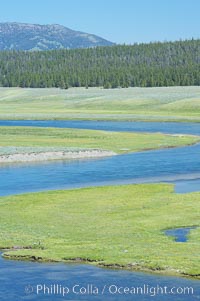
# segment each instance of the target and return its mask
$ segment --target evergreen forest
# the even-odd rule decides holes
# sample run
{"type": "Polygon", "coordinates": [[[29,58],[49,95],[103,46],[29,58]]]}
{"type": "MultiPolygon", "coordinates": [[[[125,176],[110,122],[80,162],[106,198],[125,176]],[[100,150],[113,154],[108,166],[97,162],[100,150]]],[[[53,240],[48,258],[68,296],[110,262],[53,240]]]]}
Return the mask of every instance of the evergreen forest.
{"type": "Polygon", "coordinates": [[[5,87],[28,87],[35,88],[58,87],[62,89],[66,89],[70,87],[102,87],[106,88],[131,87],[150,87],[173,86],[190,86],[200,85],[200,40],[195,40],[190,40],[171,42],[157,42],[146,44],[122,45],[80,49],[67,49],[44,51],[0,51],[0,86],[5,87]]]}

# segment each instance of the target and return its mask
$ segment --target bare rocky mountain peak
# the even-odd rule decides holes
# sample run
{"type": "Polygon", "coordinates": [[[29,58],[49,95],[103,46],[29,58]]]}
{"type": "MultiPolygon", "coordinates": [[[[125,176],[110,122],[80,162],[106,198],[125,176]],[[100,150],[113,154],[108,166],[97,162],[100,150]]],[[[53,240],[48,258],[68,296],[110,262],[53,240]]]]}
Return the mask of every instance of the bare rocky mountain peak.
{"type": "Polygon", "coordinates": [[[99,46],[109,46],[113,45],[113,43],[95,35],[77,31],[71,29],[61,25],[57,24],[49,24],[45,25],[11,22],[7,22],[5,23],[0,23],[0,50],[31,50],[29,51],[38,50],[46,50],[68,48],[85,48],[99,46]]]}

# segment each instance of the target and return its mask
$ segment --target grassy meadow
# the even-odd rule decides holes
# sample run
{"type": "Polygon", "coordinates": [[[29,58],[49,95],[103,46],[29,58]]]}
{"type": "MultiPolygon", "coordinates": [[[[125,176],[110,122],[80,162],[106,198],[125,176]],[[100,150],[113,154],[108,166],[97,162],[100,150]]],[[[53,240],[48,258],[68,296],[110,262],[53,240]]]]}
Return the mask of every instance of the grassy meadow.
{"type": "Polygon", "coordinates": [[[0,198],[1,221],[0,248],[14,248],[5,252],[3,257],[13,259],[21,259],[47,261],[83,261],[106,266],[130,268],[136,270],[144,270],[162,273],[183,275],[200,277],[200,228],[191,231],[188,242],[184,243],[176,243],[172,237],[166,236],[163,231],[168,228],[191,226],[200,226],[200,193],[178,194],[173,193],[173,185],[165,184],[142,184],[138,185],[128,185],[86,188],[63,191],[54,191],[4,197],[0,198]]]}
{"type": "Polygon", "coordinates": [[[12,154],[17,152],[21,153],[39,151],[37,152],[48,150],[61,150],[94,149],[100,149],[112,151],[119,153],[124,153],[152,149],[173,147],[196,143],[200,141],[200,137],[196,136],[182,135],[166,135],[158,133],[140,133],[118,132],[114,132],[94,130],[70,129],[49,128],[27,127],[4,127],[0,127],[0,154],[12,154]]]}
{"type": "Polygon", "coordinates": [[[103,89],[101,88],[71,88],[67,90],[56,89],[54,88],[49,89],[11,88],[0,88],[0,119],[78,119],[85,120],[133,120],[156,121],[187,121],[200,122],[200,87],[197,86],[193,87],[172,87],[150,88],[103,89]]]}

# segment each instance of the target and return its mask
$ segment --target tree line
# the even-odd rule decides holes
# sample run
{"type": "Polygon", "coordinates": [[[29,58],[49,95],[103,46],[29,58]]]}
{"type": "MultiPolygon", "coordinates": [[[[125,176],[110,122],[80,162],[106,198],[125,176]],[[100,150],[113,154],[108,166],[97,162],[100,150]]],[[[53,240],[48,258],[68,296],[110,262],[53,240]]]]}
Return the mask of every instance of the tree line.
{"type": "Polygon", "coordinates": [[[45,51],[25,52],[27,51],[0,51],[0,86],[7,87],[28,87],[35,88],[58,87],[65,89],[72,87],[102,87],[106,88],[129,87],[148,87],[177,86],[200,85],[200,40],[195,40],[191,40],[171,42],[158,42],[146,44],[122,45],[81,49],[68,49],[45,51]]]}

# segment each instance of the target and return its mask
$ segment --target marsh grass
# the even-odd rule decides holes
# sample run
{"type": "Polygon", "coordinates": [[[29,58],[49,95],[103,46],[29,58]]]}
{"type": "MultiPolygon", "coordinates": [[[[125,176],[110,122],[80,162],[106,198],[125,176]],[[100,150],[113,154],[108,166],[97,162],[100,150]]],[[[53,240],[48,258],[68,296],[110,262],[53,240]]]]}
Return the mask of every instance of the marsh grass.
{"type": "Polygon", "coordinates": [[[178,243],[164,234],[164,230],[179,227],[200,226],[200,193],[174,194],[172,185],[164,184],[141,184],[139,185],[129,185],[98,187],[70,190],[27,194],[0,198],[1,220],[0,247],[29,247],[29,249],[6,251],[5,258],[26,259],[39,259],[45,261],[51,260],[60,261],[76,260],[80,258],[86,261],[93,261],[93,264],[99,264],[115,266],[119,264],[125,268],[144,270],[151,270],[156,272],[194,276],[200,275],[200,228],[192,230],[187,243],[178,243]]]}
{"type": "Polygon", "coordinates": [[[16,152],[21,149],[22,153],[26,151],[31,152],[35,150],[36,152],[52,149],[61,150],[66,149],[70,150],[99,149],[113,151],[117,153],[124,153],[144,150],[179,146],[196,143],[200,140],[199,136],[179,135],[166,135],[158,133],[147,133],[149,134],[141,133],[119,132],[114,132],[94,130],[73,129],[69,129],[29,127],[4,127],[0,127],[0,154],[12,152],[16,152]]]}

